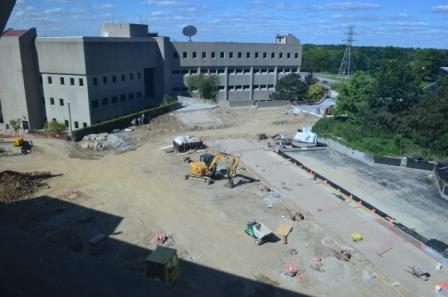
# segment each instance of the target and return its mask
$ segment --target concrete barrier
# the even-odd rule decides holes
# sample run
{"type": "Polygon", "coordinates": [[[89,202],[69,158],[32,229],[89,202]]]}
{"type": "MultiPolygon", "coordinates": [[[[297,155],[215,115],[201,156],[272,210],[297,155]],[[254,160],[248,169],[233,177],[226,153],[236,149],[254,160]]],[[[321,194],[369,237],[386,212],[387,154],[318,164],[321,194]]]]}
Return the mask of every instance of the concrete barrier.
{"type": "Polygon", "coordinates": [[[249,100],[244,100],[242,101],[228,101],[228,106],[231,107],[237,107],[252,106],[254,105],[253,101],[249,100]]]}
{"type": "Polygon", "coordinates": [[[268,100],[264,101],[256,101],[256,106],[260,108],[267,107],[272,107],[285,106],[289,104],[290,102],[287,100],[268,100]]]}
{"type": "Polygon", "coordinates": [[[373,158],[367,154],[357,150],[353,149],[342,144],[334,140],[327,138],[323,138],[319,137],[319,142],[326,144],[329,148],[337,152],[352,158],[360,161],[368,165],[373,166],[374,164],[373,158]]]}

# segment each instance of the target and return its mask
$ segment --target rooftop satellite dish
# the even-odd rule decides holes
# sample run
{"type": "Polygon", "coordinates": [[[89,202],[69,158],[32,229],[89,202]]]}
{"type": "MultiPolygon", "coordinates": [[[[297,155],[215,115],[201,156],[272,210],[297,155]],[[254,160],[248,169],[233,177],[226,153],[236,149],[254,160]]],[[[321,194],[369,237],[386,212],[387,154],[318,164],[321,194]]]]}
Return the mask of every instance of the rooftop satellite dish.
{"type": "Polygon", "coordinates": [[[191,37],[197,34],[197,28],[194,26],[190,25],[183,27],[183,34],[188,37],[189,37],[189,41],[191,42],[192,41],[191,37]]]}

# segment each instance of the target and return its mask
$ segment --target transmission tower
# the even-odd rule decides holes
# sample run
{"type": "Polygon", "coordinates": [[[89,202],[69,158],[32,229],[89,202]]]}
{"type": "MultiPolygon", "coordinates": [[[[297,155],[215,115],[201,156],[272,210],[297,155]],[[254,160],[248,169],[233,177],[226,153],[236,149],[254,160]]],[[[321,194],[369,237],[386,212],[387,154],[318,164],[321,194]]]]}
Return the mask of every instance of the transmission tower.
{"type": "Polygon", "coordinates": [[[350,25],[349,27],[348,25],[348,32],[344,34],[348,35],[347,36],[347,40],[343,40],[347,42],[347,46],[340,66],[338,76],[348,75],[348,77],[351,73],[351,51],[352,45],[355,40],[353,38],[355,34],[354,31],[354,26],[350,25]]]}

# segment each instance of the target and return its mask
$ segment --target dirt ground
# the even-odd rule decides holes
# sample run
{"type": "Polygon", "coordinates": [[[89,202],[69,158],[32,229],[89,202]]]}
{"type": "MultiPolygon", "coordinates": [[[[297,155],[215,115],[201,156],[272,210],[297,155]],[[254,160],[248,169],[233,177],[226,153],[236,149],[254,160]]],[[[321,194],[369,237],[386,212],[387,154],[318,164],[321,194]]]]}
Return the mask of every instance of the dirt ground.
{"type": "MultiPolygon", "coordinates": [[[[185,263],[180,278],[176,285],[199,289],[222,296],[234,295],[243,296],[274,296],[289,291],[315,296],[395,296],[394,290],[384,282],[362,258],[347,262],[336,259],[334,251],[341,248],[333,243],[331,235],[320,229],[319,224],[306,214],[303,222],[291,222],[287,210],[296,210],[297,206],[287,199],[265,191],[270,186],[260,181],[244,183],[232,189],[225,187],[224,179],[211,185],[196,181],[186,181],[187,164],[182,161],[186,155],[165,152],[159,148],[170,144],[175,135],[192,135],[205,137],[208,143],[216,145],[222,138],[255,138],[256,133],[263,132],[269,135],[284,133],[293,135],[297,128],[311,126],[318,119],[308,115],[295,116],[284,107],[260,109],[220,107],[212,110],[168,114],[154,119],[150,124],[135,129],[133,136],[139,145],[131,150],[124,152],[89,153],[84,151],[75,144],[52,139],[33,139],[36,151],[26,157],[11,157],[1,160],[0,171],[13,170],[21,172],[48,171],[57,176],[46,181],[50,187],[39,190],[33,199],[10,205],[0,205],[0,223],[13,225],[66,249],[142,275],[145,256],[156,247],[152,239],[156,232],[162,231],[174,237],[173,245],[185,263]],[[253,218],[274,230],[281,224],[293,224],[293,229],[286,245],[277,239],[259,246],[244,232],[245,224],[253,218]],[[85,253],[85,242],[99,233],[108,234],[110,244],[97,257],[85,253]],[[289,264],[297,265],[300,273],[294,279],[284,275],[284,271],[289,264]],[[71,199],[63,197],[68,190],[80,193],[79,197],[71,199]],[[256,285],[261,283],[280,289],[261,291],[256,285]],[[235,279],[254,281],[254,287],[235,279]],[[316,257],[322,258],[321,265],[316,262],[316,257]]],[[[187,155],[193,160],[198,159],[200,152],[187,155]]],[[[239,172],[257,179],[246,169],[239,172]]]]}

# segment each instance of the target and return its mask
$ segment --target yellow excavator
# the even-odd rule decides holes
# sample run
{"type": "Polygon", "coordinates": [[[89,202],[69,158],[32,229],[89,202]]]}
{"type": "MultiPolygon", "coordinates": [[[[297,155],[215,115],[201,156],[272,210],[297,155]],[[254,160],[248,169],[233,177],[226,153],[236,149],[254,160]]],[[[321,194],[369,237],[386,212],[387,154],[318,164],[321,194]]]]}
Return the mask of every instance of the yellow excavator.
{"type": "Polygon", "coordinates": [[[200,160],[198,161],[191,162],[189,168],[189,173],[184,178],[189,179],[190,177],[204,180],[207,184],[212,184],[217,177],[217,165],[220,160],[224,158],[225,159],[230,160],[230,165],[227,169],[226,176],[228,179],[230,187],[234,186],[233,180],[236,175],[240,159],[240,157],[227,154],[223,153],[219,153],[215,155],[211,154],[204,154],[200,156],[200,160]]]}
{"type": "Polygon", "coordinates": [[[19,147],[21,148],[21,152],[22,154],[26,154],[31,151],[33,145],[31,141],[24,140],[24,139],[20,137],[18,138],[8,138],[0,139],[0,144],[7,144],[11,145],[15,147],[19,147]]]}

